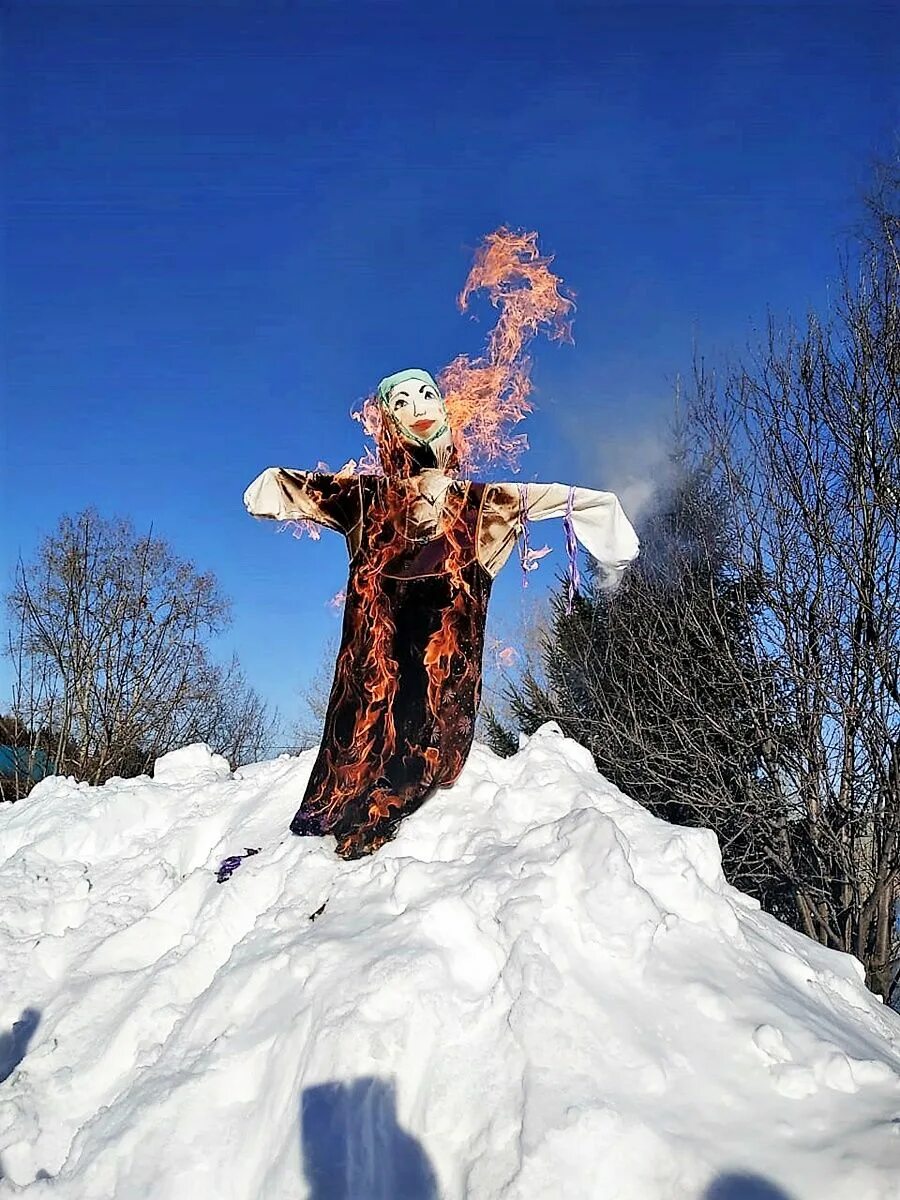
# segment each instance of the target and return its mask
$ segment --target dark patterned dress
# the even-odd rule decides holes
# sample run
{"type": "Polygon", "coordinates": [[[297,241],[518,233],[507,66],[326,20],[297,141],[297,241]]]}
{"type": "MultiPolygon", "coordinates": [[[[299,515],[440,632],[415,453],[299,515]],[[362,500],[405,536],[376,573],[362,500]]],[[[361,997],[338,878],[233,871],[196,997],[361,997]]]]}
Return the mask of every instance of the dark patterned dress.
{"type": "Polygon", "coordinates": [[[637,541],[613,494],[548,485],[485,484],[454,479],[429,468],[404,475],[326,475],[269,467],[247,490],[244,503],[253,515],[285,520],[307,518],[345,535],[350,559],[342,635],[320,749],[301,805],[290,827],[296,835],[335,835],[339,855],[352,859],[372,852],[394,835],[401,819],[418,808],[437,787],[452,784],[460,774],[472,745],[481,686],[485,627],[492,580],[512,550],[523,519],[574,514],[577,537],[603,561],[620,565],[637,553],[637,541]]]}

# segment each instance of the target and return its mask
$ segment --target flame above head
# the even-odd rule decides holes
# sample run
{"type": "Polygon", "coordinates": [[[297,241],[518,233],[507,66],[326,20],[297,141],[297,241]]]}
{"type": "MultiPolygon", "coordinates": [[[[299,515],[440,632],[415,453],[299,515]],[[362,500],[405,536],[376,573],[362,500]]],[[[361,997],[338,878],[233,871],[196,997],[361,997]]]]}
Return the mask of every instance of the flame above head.
{"type": "Polygon", "coordinates": [[[539,254],[536,232],[516,232],[503,227],[485,237],[457,302],[464,312],[476,292],[485,291],[500,315],[489,336],[484,356],[473,360],[461,354],[439,376],[461,460],[466,468],[502,461],[514,466],[519,455],[527,446],[527,437],[510,432],[532,409],[529,398],[532,388],[530,376],[531,362],[524,353],[531,340],[542,330],[550,340],[571,342],[571,321],[575,303],[562,287],[562,280],[549,269],[553,257],[539,254]]]}
{"type": "MultiPolygon", "coordinates": [[[[461,469],[466,473],[499,461],[515,468],[520,453],[527,448],[527,437],[511,431],[533,409],[528,399],[532,390],[530,361],[525,352],[532,339],[541,331],[552,341],[572,342],[571,323],[575,305],[571,294],[563,286],[561,278],[551,271],[552,256],[539,253],[536,232],[515,232],[503,226],[484,238],[457,302],[464,313],[476,293],[484,291],[499,315],[482,356],[473,359],[461,354],[436,377],[444,397],[461,469]]],[[[378,446],[382,438],[382,414],[377,399],[371,395],[353,416],[378,446]]],[[[379,472],[378,456],[368,449],[355,469],[379,472]]]]}

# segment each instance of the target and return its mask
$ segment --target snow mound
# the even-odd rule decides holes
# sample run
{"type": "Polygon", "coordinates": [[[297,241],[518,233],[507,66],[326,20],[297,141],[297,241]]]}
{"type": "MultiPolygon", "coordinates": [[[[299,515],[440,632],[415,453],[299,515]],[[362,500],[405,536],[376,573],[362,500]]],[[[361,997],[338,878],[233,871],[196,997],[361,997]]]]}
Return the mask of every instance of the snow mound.
{"type": "Polygon", "coordinates": [[[161,759],[153,779],[114,780],[99,790],[52,778],[0,814],[0,1197],[45,1194],[72,1200],[744,1200],[896,1200],[900,1193],[900,1020],[865,990],[858,961],[824,949],[777,922],[724,882],[714,835],[658,822],[597,774],[587,752],[548,725],[507,761],[476,745],[462,779],[405,822],[397,839],[370,859],[347,864],[333,856],[333,840],[297,839],[285,833],[313,763],[312,752],[231,772],[203,746],[161,759]],[[215,882],[220,859],[258,847],[225,885],[215,882]]]}
{"type": "Polygon", "coordinates": [[[207,745],[202,743],[185,747],[167,754],[158,759],[154,766],[154,780],[169,783],[195,783],[231,777],[231,770],[228,761],[221,755],[214,754],[207,745]]]}

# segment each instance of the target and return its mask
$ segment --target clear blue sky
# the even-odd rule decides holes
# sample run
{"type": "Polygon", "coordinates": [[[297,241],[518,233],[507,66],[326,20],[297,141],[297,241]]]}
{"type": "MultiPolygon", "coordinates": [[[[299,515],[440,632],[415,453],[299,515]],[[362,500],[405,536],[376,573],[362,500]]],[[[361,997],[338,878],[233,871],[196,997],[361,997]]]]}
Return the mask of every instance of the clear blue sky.
{"type": "MultiPolygon", "coordinates": [[[[499,4],[43,3],[33,0],[3,8],[3,544],[3,581],[63,514],[90,505],[152,527],[203,568],[214,570],[234,602],[234,627],[221,649],[237,649],[254,684],[291,715],[298,689],[339,627],[326,602],[344,583],[343,545],[334,535],[300,543],[244,515],[242,488],[265,465],[338,465],[361,447],[347,410],[385,374],[410,364],[438,369],[459,351],[477,352],[489,322],[460,317],[453,303],[480,237],[502,223],[535,230],[578,296],[575,347],[538,346],[535,357],[536,404],[522,476],[621,488],[651,468],[653,440],[670,406],[673,378],[689,368],[695,341],[710,358],[739,351],[770,308],[783,313],[822,307],[874,156],[890,153],[900,122],[896,9],[862,2],[788,4],[499,4]]],[[[521,586],[512,563],[493,601],[501,619],[513,616],[521,586]]]]}

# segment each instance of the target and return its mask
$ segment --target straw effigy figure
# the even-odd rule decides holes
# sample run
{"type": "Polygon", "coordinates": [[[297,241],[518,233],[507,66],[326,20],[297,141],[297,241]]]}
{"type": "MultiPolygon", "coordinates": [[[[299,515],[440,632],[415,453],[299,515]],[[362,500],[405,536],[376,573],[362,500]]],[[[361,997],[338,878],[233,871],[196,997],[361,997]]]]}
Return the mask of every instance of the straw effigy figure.
{"type": "Polygon", "coordinates": [[[245,492],[245,505],[253,516],[283,521],[306,520],[331,528],[345,536],[350,561],[342,634],[320,749],[301,805],[290,827],[296,835],[335,835],[338,854],[349,859],[369,854],[393,836],[401,819],[418,808],[435,788],[451,785],[460,774],[472,744],[481,686],[485,626],[492,581],[508,558],[527,521],[566,517],[577,540],[603,565],[619,569],[637,555],[637,539],[614,494],[556,484],[481,483],[457,477],[458,463],[447,412],[438,385],[427,372],[411,368],[384,379],[376,392],[382,420],[376,438],[382,474],[324,474],[274,467],[263,472],[245,492]]]}
{"type": "Polygon", "coordinates": [[[638,554],[638,541],[614,493],[554,484],[481,483],[467,477],[479,456],[486,463],[515,458],[528,442],[507,432],[529,412],[530,366],[523,347],[540,330],[552,339],[569,340],[569,316],[574,306],[537,247],[537,235],[501,229],[485,238],[458,302],[463,310],[473,292],[485,291],[499,313],[483,358],[457,357],[436,380],[426,371],[411,368],[384,378],[360,415],[377,453],[362,472],[354,463],[335,474],[270,467],[247,488],[244,505],[255,517],[320,524],[345,536],[349,559],[342,637],[318,756],[291,830],[298,835],[335,835],[339,855],[353,859],[370,853],[394,836],[401,818],[418,808],[436,788],[451,785],[460,774],[472,744],[481,685],[486,616],[492,582],[520,538],[527,548],[528,521],[563,517],[573,570],[579,541],[606,568],[619,570],[638,554]]]}

